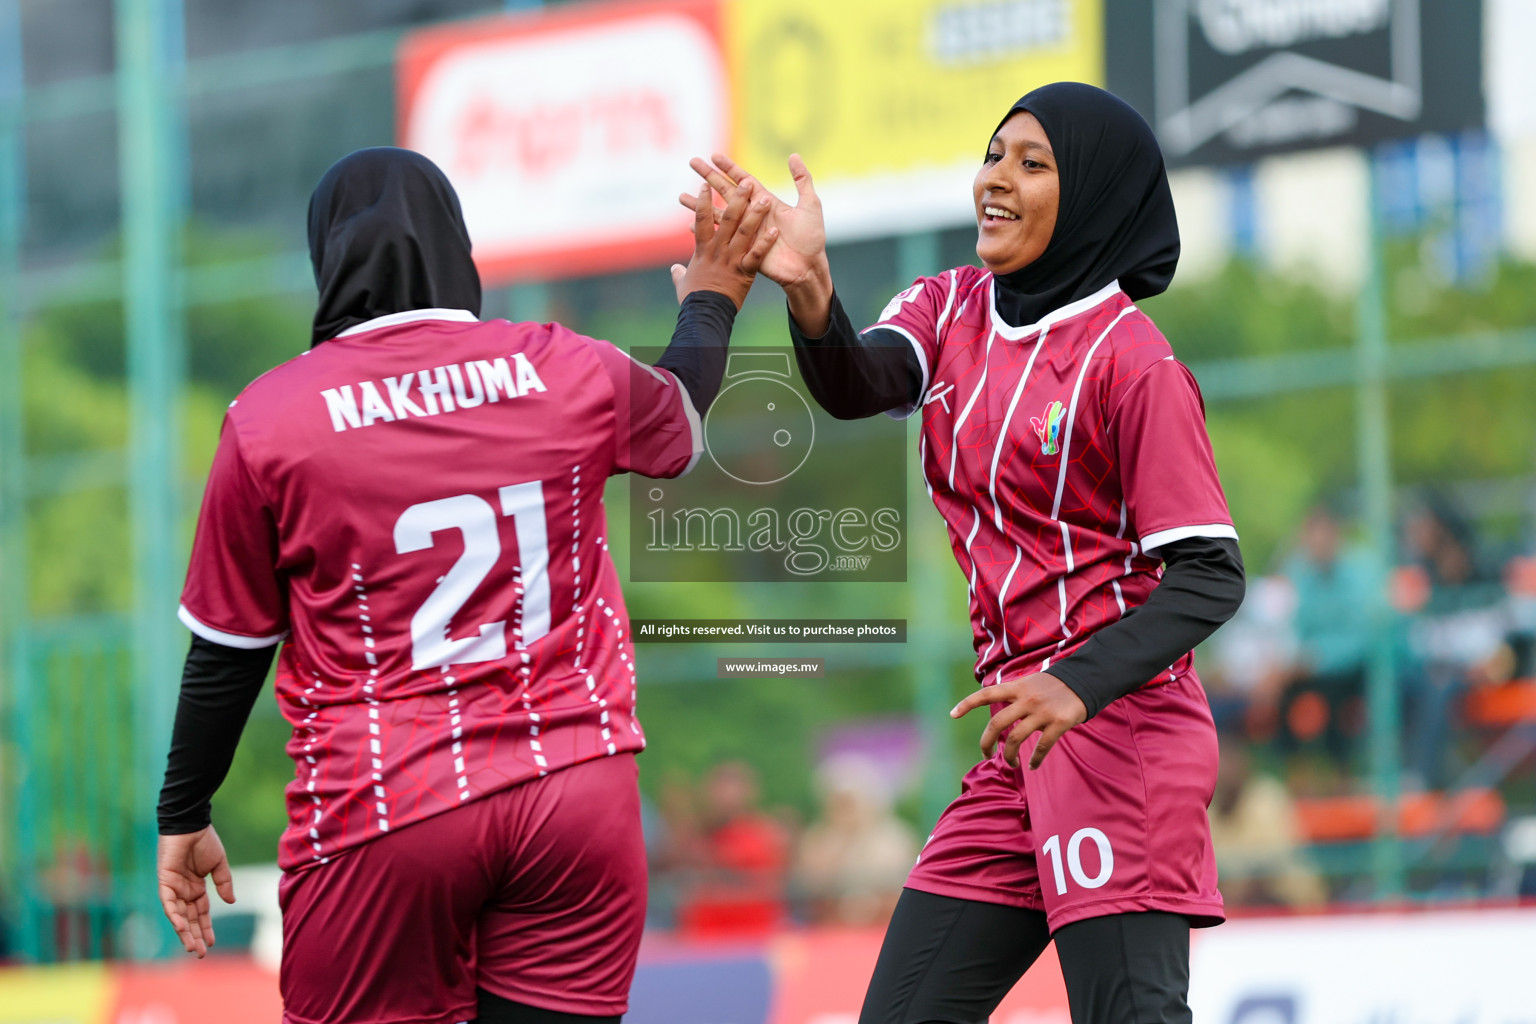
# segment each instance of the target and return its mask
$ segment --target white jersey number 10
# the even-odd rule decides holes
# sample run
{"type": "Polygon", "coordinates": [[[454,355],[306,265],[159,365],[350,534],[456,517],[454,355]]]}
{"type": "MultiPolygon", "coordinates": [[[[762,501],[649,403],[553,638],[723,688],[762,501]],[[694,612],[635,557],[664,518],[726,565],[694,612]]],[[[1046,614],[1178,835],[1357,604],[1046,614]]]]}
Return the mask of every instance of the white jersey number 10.
{"type": "MultiPolygon", "coordinates": [[[[419,670],[451,665],[501,660],[507,653],[505,620],[480,624],[477,635],[450,640],[449,626],[493,568],[502,552],[495,511],[487,501],[471,493],[414,504],[403,512],[394,526],[395,551],[406,554],[432,548],[436,532],[457,529],[462,535],[465,550],[411,618],[412,667],[419,670]]],[[[548,634],[551,622],[548,541],[541,481],[534,481],[499,488],[501,514],[513,518],[519,552],[522,593],[521,647],[548,634]]]]}
{"type": "Polygon", "coordinates": [[[1096,828],[1089,827],[1077,830],[1068,841],[1065,871],[1062,862],[1060,835],[1052,835],[1042,844],[1041,851],[1051,862],[1057,894],[1064,895],[1067,891],[1067,870],[1078,885],[1084,888],[1095,889],[1101,887],[1109,881],[1114,869],[1113,852],[1108,838],[1104,832],[1096,828]],[[1099,871],[1093,876],[1087,875],[1082,865],[1081,848],[1085,841],[1091,841],[1097,848],[1099,859],[1099,871]]]}

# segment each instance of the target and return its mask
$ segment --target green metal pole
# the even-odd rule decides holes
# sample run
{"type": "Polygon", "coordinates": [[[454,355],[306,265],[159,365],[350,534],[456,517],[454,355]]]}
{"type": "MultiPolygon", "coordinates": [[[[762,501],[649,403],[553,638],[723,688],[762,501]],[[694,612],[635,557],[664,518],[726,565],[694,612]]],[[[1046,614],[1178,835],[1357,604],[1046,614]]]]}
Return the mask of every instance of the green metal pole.
{"type": "MultiPolygon", "coordinates": [[[[918,456],[921,411],[908,420],[910,436],[907,491],[910,612],[909,616],[908,645],[913,673],[914,707],[924,752],[924,774],[921,787],[921,811],[923,829],[930,828],[957,792],[959,774],[953,758],[953,723],[947,715],[953,703],[949,666],[942,654],[947,645],[943,625],[954,613],[943,606],[944,532],[926,511],[930,505],[918,456]]],[[[897,276],[902,288],[920,276],[934,274],[939,268],[939,236],[934,232],[923,232],[900,237],[897,242],[897,276]]]]}
{"type": "MultiPolygon", "coordinates": [[[[508,318],[514,322],[532,322],[541,323],[548,320],[550,300],[548,283],[540,281],[530,281],[511,287],[508,296],[508,318]]],[[[504,9],[509,12],[520,12],[536,10],[544,6],[544,0],[504,0],[504,9]]]]}
{"type": "Polygon", "coordinates": [[[26,754],[37,742],[32,721],[33,692],[28,648],[29,576],[27,553],[27,477],[24,410],[20,252],[25,211],[25,145],[23,52],[19,0],[0,0],[0,639],[5,655],[0,664],[0,706],[7,714],[11,757],[0,761],[0,788],[13,839],[0,865],[14,881],[17,948],[25,959],[37,961],[42,953],[39,908],[36,902],[38,825],[37,779],[32,775],[26,754]]]}
{"type": "MultiPolygon", "coordinates": [[[[130,505],[133,557],[136,820],[140,860],[127,880],[134,888],[128,902],[150,920],[158,920],[153,858],[156,836],[154,807],[168,747],[179,667],[179,630],[174,621],[178,594],[181,435],[179,417],[183,372],[180,313],[176,293],[179,245],[175,190],[181,178],[174,162],[177,115],[165,43],[176,35],[166,29],[166,18],[180,13],[168,0],[116,0],[119,109],[119,167],[123,225],[124,310],[130,401],[130,505]]],[[[141,924],[132,954],[149,957],[168,950],[169,927],[141,924]]]]}
{"type": "Polygon", "coordinates": [[[1397,808],[1400,788],[1399,697],[1394,671],[1390,607],[1387,600],[1386,573],[1395,556],[1392,501],[1393,484],[1386,382],[1388,351],[1386,304],[1376,159],[1368,155],[1368,194],[1369,238],[1367,272],[1357,310],[1357,457],[1359,465],[1362,521],[1372,553],[1376,581],[1372,614],[1372,642],[1367,671],[1370,776],[1381,814],[1372,853],[1373,878],[1378,899],[1401,897],[1405,887],[1404,868],[1398,833],[1397,808]]]}

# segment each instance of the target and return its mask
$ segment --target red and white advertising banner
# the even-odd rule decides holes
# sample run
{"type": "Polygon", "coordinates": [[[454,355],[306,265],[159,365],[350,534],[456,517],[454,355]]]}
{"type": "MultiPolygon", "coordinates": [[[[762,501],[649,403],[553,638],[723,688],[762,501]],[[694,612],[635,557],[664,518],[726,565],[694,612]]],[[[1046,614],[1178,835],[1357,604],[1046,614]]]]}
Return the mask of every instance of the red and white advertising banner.
{"type": "Polygon", "coordinates": [[[632,3],[592,4],[426,30],[407,37],[400,55],[400,145],[424,153],[444,170],[460,196],[480,270],[487,283],[614,271],[685,258],[691,250],[690,215],[677,204],[678,192],[695,186],[688,158],[723,150],[728,143],[730,96],[717,0],[646,0],[632,3]]]}

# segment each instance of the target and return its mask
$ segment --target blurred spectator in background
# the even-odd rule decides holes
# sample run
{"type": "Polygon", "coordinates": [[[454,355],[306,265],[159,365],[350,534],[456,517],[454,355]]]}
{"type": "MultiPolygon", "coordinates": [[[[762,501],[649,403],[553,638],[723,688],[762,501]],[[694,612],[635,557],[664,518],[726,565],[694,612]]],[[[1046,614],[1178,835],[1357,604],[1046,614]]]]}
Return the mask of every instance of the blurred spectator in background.
{"type": "Polygon", "coordinates": [[[1393,602],[1400,612],[1410,616],[1407,635],[1408,663],[1399,667],[1408,698],[1411,739],[1404,753],[1417,784],[1439,790],[1451,781],[1453,760],[1450,740],[1461,724],[1461,698],[1469,685],[1507,678],[1511,671],[1506,640],[1513,627],[1505,592],[1497,574],[1479,559],[1476,540],[1469,523],[1446,497],[1429,491],[1410,507],[1403,526],[1403,564],[1393,579],[1393,602]]]}
{"type": "Polygon", "coordinates": [[[1509,598],[1510,632],[1506,639],[1507,647],[1507,678],[1529,679],[1536,674],[1536,557],[1524,555],[1512,558],[1504,568],[1504,582],[1509,598]]]}
{"type": "Polygon", "coordinates": [[[887,923],[919,848],[913,829],[895,815],[890,782],[866,756],[850,753],[827,758],[817,770],[822,806],[820,816],[807,828],[800,842],[795,864],[795,886],[807,903],[807,915],[812,922],[857,926],[887,923]]]}
{"type": "Polygon", "coordinates": [[[54,948],[63,952],[62,959],[109,957],[116,955],[117,907],[110,897],[114,881],[106,858],[81,838],[60,839],[51,863],[42,870],[40,879],[52,918],[54,948]]]}
{"type": "Polygon", "coordinates": [[[1326,903],[1327,891],[1322,881],[1303,858],[1294,802],[1284,783],[1272,775],[1254,770],[1248,747],[1237,738],[1222,737],[1220,751],[1220,771],[1209,814],[1224,898],[1229,905],[1282,906],[1298,909],[1314,908],[1326,903]]]}
{"type": "Polygon", "coordinates": [[[672,872],[699,869],[708,860],[706,843],[695,791],[687,777],[674,771],[664,779],[659,787],[653,818],[647,822],[647,848],[649,861],[653,871],[672,872]]]}
{"type": "Polygon", "coordinates": [[[1222,733],[1239,733],[1254,741],[1266,741],[1274,737],[1277,699],[1293,673],[1296,644],[1292,623],[1296,607],[1295,589],[1284,576],[1250,577],[1245,599],[1237,614],[1210,640],[1212,672],[1203,673],[1215,722],[1222,733]]]}
{"type": "Polygon", "coordinates": [[[1294,591],[1295,665],[1279,699],[1278,731],[1283,751],[1293,751],[1319,745],[1341,770],[1347,770],[1365,726],[1364,703],[1365,668],[1372,638],[1371,613],[1374,572],[1369,552],[1362,545],[1346,543],[1340,521],[1327,508],[1313,508],[1301,526],[1298,547],[1283,569],[1294,591]]]}
{"type": "Polygon", "coordinates": [[[689,874],[705,863],[704,843],[693,791],[688,779],[680,773],[671,772],[662,780],[654,802],[642,796],[642,820],[650,880],[648,893],[646,927],[650,929],[670,929],[676,926],[676,910],[687,883],[689,874]]]}
{"type": "Polygon", "coordinates": [[[697,935],[756,934],[767,932],[783,920],[785,909],[784,889],[790,844],[789,831],[781,820],[760,809],[756,772],[744,762],[730,761],[715,766],[703,784],[702,832],[696,881],[688,889],[679,908],[678,921],[683,931],[697,935]]]}

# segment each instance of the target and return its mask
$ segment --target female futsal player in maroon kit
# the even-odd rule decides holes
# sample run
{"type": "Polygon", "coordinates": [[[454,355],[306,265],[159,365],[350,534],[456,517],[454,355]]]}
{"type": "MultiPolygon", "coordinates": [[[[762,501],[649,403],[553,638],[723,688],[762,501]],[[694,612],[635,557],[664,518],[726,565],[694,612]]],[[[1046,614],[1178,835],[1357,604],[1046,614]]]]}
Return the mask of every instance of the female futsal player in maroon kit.
{"type": "Polygon", "coordinates": [[[310,201],[310,244],[319,294],[310,349],[251,383],[229,407],[205,492],[179,617],[192,633],[161,801],[158,876],[163,907],[187,950],[202,956],[213,941],[205,876],[231,901],[231,881],[210,808],[276,650],[276,699],[294,729],[287,748],[297,771],[286,792],[290,824],[279,845],[284,1024],[612,1024],[625,1011],[643,924],[647,879],[634,757],[645,745],[635,712],[636,670],[623,597],[608,548],[602,484],[616,472],[671,478],[689,470],[703,450],[700,419],[721,386],[731,325],[773,234],[756,230],[768,207],[735,190],[719,229],[696,215],[694,258],[672,270],[681,305],[672,344],[653,367],[558,325],[479,319],[481,290],[458,200],[443,172],[416,152],[380,147],[350,154],[325,174],[310,201]]]}
{"type": "MultiPolygon", "coordinates": [[[[1235,611],[1243,594],[1241,555],[1211,454],[1198,386],[1135,300],[1164,291],[1178,262],[1178,229],[1160,150],[1143,118],[1111,94],[1085,84],[1059,83],[1030,92],[1010,109],[991,138],[973,186],[980,262],[920,279],[892,300],[874,326],[856,334],[832,289],[819,202],[803,162],[791,157],[798,205],[775,201],[770,221],[782,233],[761,271],[785,288],[800,366],[817,401],[839,418],[922,412],[920,462],[968,586],[979,689],[956,706],[955,717],[987,704],[994,711],[980,741],[985,758],[965,775],[960,795],[938,820],[893,915],[861,1015],[861,1024],[981,1023],[1050,941],[1056,941],[1075,1024],[1140,1024],[1187,1021],[1189,928],[1223,920],[1206,812],[1217,774],[1217,735],[1189,652],[1235,611]]],[[[716,189],[729,190],[745,173],[723,156],[693,165],[716,189]]]]}

